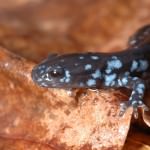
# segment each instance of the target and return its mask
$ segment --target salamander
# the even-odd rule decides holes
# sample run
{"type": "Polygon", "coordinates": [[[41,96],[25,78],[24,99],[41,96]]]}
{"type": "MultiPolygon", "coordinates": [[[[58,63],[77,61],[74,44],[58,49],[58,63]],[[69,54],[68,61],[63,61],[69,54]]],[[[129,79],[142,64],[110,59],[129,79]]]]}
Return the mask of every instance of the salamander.
{"type": "Polygon", "coordinates": [[[86,89],[114,88],[118,88],[123,87],[127,88],[131,90],[131,94],[128,101],[126,101],[120,104],[120,116],[122,116],[129,107],[133,108],[134,117],[137,118],[138,116],[138,109],[140,106],[143,110],[148,111],[148,107],[144,104],[143,99],[145,90],[150,88],[150,28],[150,24],[141,28],[130,38],[129,45],[127,49],[119,52],[107,53],[100,53],[94,52],[65,54],[60,55],[58,54],[52,54],[48,56],[48,58],[43,61],[32,69],[32,78],[34,82],[43,87],[50,88],[77,89],[83,88],[86,89]]]}

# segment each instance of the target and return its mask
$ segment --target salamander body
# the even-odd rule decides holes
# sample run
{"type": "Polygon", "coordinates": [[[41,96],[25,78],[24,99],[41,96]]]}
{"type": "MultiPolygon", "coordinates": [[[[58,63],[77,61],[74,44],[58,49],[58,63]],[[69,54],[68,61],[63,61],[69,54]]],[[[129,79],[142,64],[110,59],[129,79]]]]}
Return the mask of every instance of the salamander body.
{"type": "Polygon", "coordinates": [[[60,55],[56,54],[52,54],[45,60],[41,63],[34,67],[32,71],[32,78],[38,85],[49,88],[63,88],[67,89],[82,88],[98,89],[103,88],[115,88],[124,87],[132,90],[131,95],[128,102],[121,103],[121,109],[120,114],[123,115],[127,108],[131,106],[134,110],[134,116],[137,118],[138,115],[137,110],[138,107],[142,107],[143,109],[148,110],[148,107],[143,103],[143,99],[145,90],[150,88],[149,84],[150,82],[150,26],[146,26],[136,32],[130,39],[129,48],[125,50],[120,52],[108,53],[77,53],[60,55]],[[149,35],[144,33],[149,33],[149,35]]]}

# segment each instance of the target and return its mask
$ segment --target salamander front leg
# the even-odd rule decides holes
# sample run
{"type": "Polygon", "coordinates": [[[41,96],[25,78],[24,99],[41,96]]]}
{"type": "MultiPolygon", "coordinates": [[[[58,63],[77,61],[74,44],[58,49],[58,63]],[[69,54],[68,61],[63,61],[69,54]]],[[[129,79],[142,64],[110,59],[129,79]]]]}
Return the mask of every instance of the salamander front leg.
{"type": "Polygon", "coordinates": [[[125,111],[130,107],[134,108],[133,109],[133,114],[135,118],[138,118],[138,108],[140,107],[146,111],[148,111],[149,110],[147,106],[143,103],[143,99],[145,90],[145,84],[143,80],[137,77],[123,76],[122,76],[118,78],[117,82],[117,86],[120,87],[124,87],[128,88],[132,90],[129,100],[129,101],[124,102],[120,104],[120,116],[124,115],[125,111]]]}

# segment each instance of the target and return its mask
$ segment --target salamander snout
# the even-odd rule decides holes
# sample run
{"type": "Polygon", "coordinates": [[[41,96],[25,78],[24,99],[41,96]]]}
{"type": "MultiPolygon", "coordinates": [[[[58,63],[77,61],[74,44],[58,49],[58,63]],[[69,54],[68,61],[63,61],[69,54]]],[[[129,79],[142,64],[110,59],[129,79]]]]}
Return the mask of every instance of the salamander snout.
{"type": "Polygon", "coordinates": [[[43,84],[44,87],[43,81],[44,83],[44,78],[45,74],[44,76],[45,72],[45,70],[44,72],[45,68],[41,66],[42,67],[36,66],[32,69],[32,71],[31,76],[34,82],[39,85],[41,86],[43,84]]]}
{"type": "Polygon", "coordinates": [[[41,86],[46,87],[59,87],[60,83],[60,82],[64,76],[65,74],[65,70],[60,66],[50,66],[48,67],[42,64],[43,65],[38,65],[33,68],[31,75],[34,82],[41,86]]]}

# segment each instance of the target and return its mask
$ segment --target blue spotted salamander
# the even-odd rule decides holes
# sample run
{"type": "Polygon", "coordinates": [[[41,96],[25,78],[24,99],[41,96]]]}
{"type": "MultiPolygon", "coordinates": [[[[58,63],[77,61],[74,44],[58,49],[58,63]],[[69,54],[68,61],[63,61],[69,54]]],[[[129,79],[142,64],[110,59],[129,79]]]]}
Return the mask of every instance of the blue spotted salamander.
{"type": "Polygon", "coordinates": [[[66,89],[75,88],[89,88],[93,89],[106,88],[115,88],[124,87],[132,90],[129,100],[120,104],[120,115],[122,116],[125,112],[128,107],[133,107],[134,113],[134,117],[137,118],[138,116],[138,108],[141,107],[147,112],[148,108],[143,102],[144,93],[146,89],[150,88],[150,29],[150,25],[146,26],[141,28],[130,38],[129,43],[129,48],[125,51],[110,53],[77,53],[60,55],[56,54],[52,54],[45,60],[41,63],[34,67],[32,71],[32,78],[34,82],[41,86],[51,88],[68,88],[66,89]]]}

